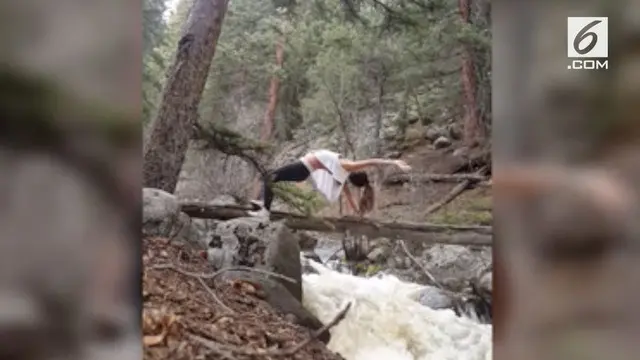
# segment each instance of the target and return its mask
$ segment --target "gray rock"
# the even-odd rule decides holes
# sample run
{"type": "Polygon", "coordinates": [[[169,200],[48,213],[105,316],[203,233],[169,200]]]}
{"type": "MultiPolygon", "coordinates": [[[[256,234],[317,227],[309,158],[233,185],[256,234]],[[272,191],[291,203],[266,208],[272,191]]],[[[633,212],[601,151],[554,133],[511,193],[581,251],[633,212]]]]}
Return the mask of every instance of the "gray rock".
{"type": "Polygon", "coordinates": [[[191,243],[199,244],[197,242],[198,238],[192,229],[192,219],[185,213],[179,212],[177,217],[173,225],[173,233],[171,238],[174,240],[188,241],[191,243]]]}
{"type": "Polygon", "coordinates": [[[260,268],[286,276],[296,281],[295,285],[282,279],[282,283],[299,301],[302,297],[302,270],[300,260],[300,248],[297,236],[282,222],[273,222],[263,219],[247,217],[234,219],[220,223],[215,230],[215,236],[219,237],[220,242],[210,247],[222,249],[222,255],[217,255],[218,263],[212,263],[217,268],[240,265],[260,268]]]}
{"type": "Polygon", "coordinates": [[[321,258],[314,252],[312,251],[303,251],[302,254],[304,257],[312,260],[319,263],[323,263],[322,262],[321,258]]]}
{"type": "Polygon", "coordinates": [[[367,254],[367,259],[372,262],[375,263],[381,263],[386,261],[389,256],[391,251],[389,247],[385,246],[378,246],[374,248],[367,254]]]}
{"type": "Polygon", "coordinates": [[[303,254],[301,254],[300,261],[301,261],[302,271],[303,274],[316,274],[319,272],[313,268],[310,263],[312,259],[307,257],[303,254]]]}
{"type": "Polygon", "coordinates": [[[228,264],[233,262],[233,257],[231,253],[219,247],[209,247],[204,254],[206,258],[209,262],[215,269],[219,269],[223,267],[222,263],[223,264],[228,264]]]}
{"type": "Polygon", "coordinates": [[[447,125],[447,129],[448,135],[449,137],[455,140],[461,140],[462,138],[462,129],[460,125],[455,123],[454,123],[447,125]]]}
{"type": "Polygon", "coordinates": [[[306,251],[313,251],[316,247],[318,243],[318,239],[304,232],[296,232],[295,234],[298,238],[301,250],[306,251]]]}
{"type": "Polygon", "coordinates": [[[177,216],[179,209],[178,199],[174,195],[159,189],[147,188],[143,188],[143,216],[145,220],[156,220],[161,221],[171,216],[177,216]]]}
{"type": "Polygon", "coordinates": [[[188,238],[189,232],[190,218],[181,212],[177,197],[160,189],[143,188],[143,223],[142,232],[144,236],[158,236],[171,239],[182,238],[188,238]]]}
{"type": "Polygon", "coordinates": [[[190,229],[191,233],[189,235],[190,242],[196,244],[197,246],[205,248],[210,247],[210,243],[214,242],[215,244],[216,238],[216,230],[221,221],[213,219],[199,219],[195,218],[191,220],[191,224],[190,229]]]}
{"type": "Polygon", "coordinates": [[[467,280],[477,279],[489,269],[492,263],[492,257],[491,248],[484,248],[480,250],[473,250],[468,247],[459,245],[451,245],[435,244],[423,252],[421,259],[424,259],[423,263],[427,270],[437,279],[445,279],[449,278],[467,280]]]}
{"type": "Polygon", "coordinates": [[[396,139],[400,133],[401,133],[399,128],[397,126],[393,125],[389,125],[382,128],[381,133],[381,137],[386,140],[389,141],[396,139]]]}
{"type": "Polygon", "coordinates": [[[412,261],[409,257],[405,257],[403,258],[404,264],[404,268],[407,269],[411,268],[414,264],[413,259],[412,261]]]}
{"type": "Polygon", "coordinates": [[[413,144],[422,141],[425,131],[424,131],[422,126],[414,125],[410,127],[409,127],[405,130],[404,139],[405,142],[409,144],[413,144]]]}
{"type": "Polygon", "coordinates": [[[493,276],[492,271],[487,271],[482,275],[480,276],[477,282],[477,286],[479,291],[483,296],[487,296],[491,294],[492,294],[492,286],[493,276]]]}
{"type": "Polygon", "coordinates": [[[435,309],[444,309],[451,308],[454,304],[454,300],[444,292],[438,288],[431,286],[425,286],[425,288],[418,293],[417,300],[419,303],[430,308],[435,309]]]}
{"type": "Polygon", "coordinates": [[[393,257],[392,256],[391,260],[395,268],[400,269],[407,269],[407,264],[405,261],[405,257],[403,256],[397,255],[393,257]]]}
{"type": "Polygon", "coordinates": [[[452,155],[456,157],[460,157],[465,158],[469,156],[470,150],[468,147],[464,146],[459,148],[458,148],[453,151],[452,155]]]}
{"type": "Polygon", "coordinates": [[[424,136],[426,139],[433,142],[434,141],[440,137],[445,135],[443,129],[437,126],[429,126],[426,130],[424,136]]]}
{"type": "Polygon", "coordinates": [[[402,156],[402,152],[398,151],[390,151],[384,155],[385,158],[390,159],[398,159],[402,156]]]}
{"type": "Polygon", "coordinates": [[[236,205],[238,204],[236,200],[233,196],[225,194],[226,195],[221,195],[216,197],[212,202],[212,205],[223,206],[232,205],[236,205]]]}
{"type": "Polygon", "coordinates": [[[448,147],[452,144],[450,139],[446,137],[442,136],[439,136],[433,143],[435,148],[438,149],[442,149],[448,147]]]}

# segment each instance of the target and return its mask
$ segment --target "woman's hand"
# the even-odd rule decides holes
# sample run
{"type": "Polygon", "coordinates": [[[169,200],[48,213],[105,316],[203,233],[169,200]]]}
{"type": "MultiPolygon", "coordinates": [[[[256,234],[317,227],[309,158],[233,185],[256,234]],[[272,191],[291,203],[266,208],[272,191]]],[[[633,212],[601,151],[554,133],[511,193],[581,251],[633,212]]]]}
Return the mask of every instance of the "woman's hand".
{"type": "Polygon", "coordinates": [[[406,172],[410,171],[412,169],[405,161],[401,160],[394,160],[394,164],[403,171],[406,172]]]}

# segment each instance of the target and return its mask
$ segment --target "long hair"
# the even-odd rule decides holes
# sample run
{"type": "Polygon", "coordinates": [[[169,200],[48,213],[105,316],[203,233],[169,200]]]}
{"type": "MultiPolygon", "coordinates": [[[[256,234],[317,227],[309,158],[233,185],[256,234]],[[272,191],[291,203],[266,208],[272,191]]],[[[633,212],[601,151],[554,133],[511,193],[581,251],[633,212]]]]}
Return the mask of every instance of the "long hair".
{"type": "Polygon", "coordinates": [[[370,212],[373,210],[375,203],[375,195],[374,190],[369,181],[368,176],[366,172],[354,172],[349,175],[349,182],[356,187],[362,188],[360,199],[358,206],[361,214],[365,214],[370,212]]]}

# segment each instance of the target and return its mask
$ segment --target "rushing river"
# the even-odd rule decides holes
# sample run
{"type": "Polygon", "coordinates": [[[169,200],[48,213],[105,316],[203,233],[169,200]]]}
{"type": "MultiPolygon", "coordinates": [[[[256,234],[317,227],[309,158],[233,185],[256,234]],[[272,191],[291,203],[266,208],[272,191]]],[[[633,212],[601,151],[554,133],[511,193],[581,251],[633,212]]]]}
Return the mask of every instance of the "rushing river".
{"type": "Polygon", "coordinates": [[[492,325],[482,324],[468,317],[459,317],[451,310],[433,310],[416,302],[417,294],[425,288],[421,285],[404,282],[391,275],[383,275],[369,278],[359,277],[339,272],[312,261],[311,266],[319,273],[303,275],[304,306],[324,322],[329,322],[349,301],[353,304],[345,319],[331,330],[332,338],[328,345],[331,350],[339,353],[348,360],[489,360],[492,356],[492,325]]]}

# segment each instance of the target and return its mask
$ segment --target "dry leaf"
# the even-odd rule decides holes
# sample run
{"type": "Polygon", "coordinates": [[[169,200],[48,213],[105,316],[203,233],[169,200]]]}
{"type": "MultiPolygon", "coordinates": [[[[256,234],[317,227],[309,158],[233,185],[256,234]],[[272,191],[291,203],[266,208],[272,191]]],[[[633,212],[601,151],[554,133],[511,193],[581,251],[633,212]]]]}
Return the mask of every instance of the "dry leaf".
{"type": "Polygon", "coordinates": [[[252,295],[256,293],[258,289],[258,285],[248,281],[244,280],[234,280],[232,284],[233,287],[241,291],[252,295]]]}
{"type": "Polygon", "coordinates": [[[144,336],[143,341],[144,346],[148,346],[149,347],[154,346],[160,344],[164,341],[166,334],[163,332],[162,334],[156,335],[150,335],[144,336]]]}

